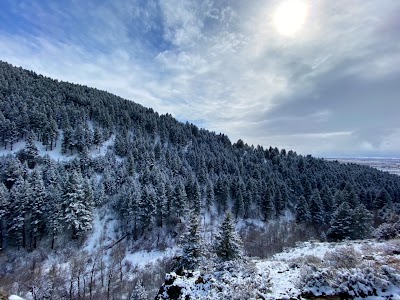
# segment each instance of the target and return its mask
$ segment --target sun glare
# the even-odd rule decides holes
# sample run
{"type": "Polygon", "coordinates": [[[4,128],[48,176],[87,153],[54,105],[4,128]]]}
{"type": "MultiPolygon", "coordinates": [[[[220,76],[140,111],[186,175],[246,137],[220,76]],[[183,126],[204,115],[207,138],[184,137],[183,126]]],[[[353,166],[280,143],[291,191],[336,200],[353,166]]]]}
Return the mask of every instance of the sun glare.
{"type": "Polygon", "coordinates": [[[305,22],[307,16],[308,8],[306,4],[300,0],[284,0],[277,8],[274,14],[273,22],[278,32],[283,35],[287,36],[291,36],[298,32],[301,28],[305,22]]]}

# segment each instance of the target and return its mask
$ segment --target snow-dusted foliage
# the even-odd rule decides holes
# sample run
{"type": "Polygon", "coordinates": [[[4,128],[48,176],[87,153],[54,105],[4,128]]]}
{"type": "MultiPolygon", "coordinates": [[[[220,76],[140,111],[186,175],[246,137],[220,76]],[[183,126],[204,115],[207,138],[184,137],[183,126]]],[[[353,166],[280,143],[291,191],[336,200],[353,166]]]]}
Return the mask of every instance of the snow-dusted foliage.
{"type": "Polygon", "coordinates": [[[181,249],[182,252],[179,263],[178,268],[182,268],[192,270],[196,269],[198,267],[200,260],[204,254],[204,247],[201,235],[201,228],[200,224],[199,217],[195,212],[192,212],[187,229],[180,239],[181,249]]]}
{"type": "Polygon", "coordinates": [[[301,279],[299,284],[303,295],[312,295],[316,296],[337,295],[344,297],[358,298],[356,297],[364,298],[371,296],[387,297],[389,299],[395,295],[400,298],[400,259],[395,256],[391,256],[390,259],[386,257],[380,259],[371,255],[367,255],[363,256],[361,252],[356,250],[350,246],[335,249],[326,253],[323,260],[318,264],[304,265],[301,270],[301,279]]]}
{"type": "Polygon", "coordinates": [[[180,276],[175,273],[170,273],[166,275],[165,282],[161,288],[156,298],[157,300],[166,299],[202,299],[206,300],[221,299],[256,299],[267,293],[270,287],[269,278],[269,274],[264,272],[260,274],[254,264],[250,263],[243,263],[243,261],[230,261],[215,266],[215,270],[212,272],[203,271],[187,272],[180,276]]]}
{"type": "Polygon", "coordinates": [[[219,232],[215,238],[215,243],[214,247],[217,257],[224,261],[236,259],[240,259],[243,255],[242,246],[242,242],[235,229],[233,222],[231,213],[227,212],[224,220],[221,225],[219,232]]]}
{"type": "Polygon", "coordinates": [[[400,221],[399,221],[395,223],[384,223],[374,230],[373,235],[376,238],[380,240],[382,239],[386,240],[395,238],[400,236],[400,221]]]}

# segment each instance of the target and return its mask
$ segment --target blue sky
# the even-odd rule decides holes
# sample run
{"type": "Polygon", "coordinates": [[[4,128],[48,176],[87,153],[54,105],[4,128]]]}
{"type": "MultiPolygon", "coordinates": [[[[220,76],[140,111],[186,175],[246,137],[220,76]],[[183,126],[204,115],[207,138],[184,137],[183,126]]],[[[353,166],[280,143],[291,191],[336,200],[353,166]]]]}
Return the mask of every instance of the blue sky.
{"type": "Polygon", "coordinates": [[[164,113],[169,112],[181,121],[188,120],[213,131],[227,133],[233,142],[240,138],[251,144],[291,149],[320,156],[400,156],[400,2],[396,0],[375,1],[355,0],[320,1],[300,0],[307,8],[307,16],[302,27],[292,36],[281,35],[274,24],[274,15],[283,0],[227,1],[174,0],[154,1],[2,0],[0,4],[0,59],[51,77],[106,90],[164,113]]]}

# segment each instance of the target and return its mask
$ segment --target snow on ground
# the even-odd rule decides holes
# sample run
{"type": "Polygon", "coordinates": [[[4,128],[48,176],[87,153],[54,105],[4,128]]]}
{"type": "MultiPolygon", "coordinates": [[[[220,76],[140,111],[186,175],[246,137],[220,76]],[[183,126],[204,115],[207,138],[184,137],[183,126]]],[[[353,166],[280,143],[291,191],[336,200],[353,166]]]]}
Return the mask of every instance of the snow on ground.
{"type": "Polygon", "coordinates": [[[156,250],[152,251],[137,251],[132,253],[128,253],[125,257],[124,261],[126,262],[128,261],[133,265],[143,268],[147,265],[149,264],[156,263],[158,259],[159,260],[164,259],[162,258],[172,257],[176,254],[177,250],[176,246],[173,248],[168,248],[163,251],[156,250]]]}
{"type": "MultiPolygon", "coordinates": [[[[349,241],[338,243],[307,242],[302,243],[291,249],[287,249],[283,252],[275,255],[270,259],[262,260],[253,260],[260,273],[269,273],[270,282],[271,286],[269,291],[266,295],[268,299],[286,299],[299,297],[301,293],[300,286],[301,271],[303,266],[310,266],[316,263],[318,266],[318,261],[323,262],[326,252],[337,253],[338,249],[352,247],[354,250],[359,251],[361,261],[366,258],[379,264],[391,266],[387,263],[396,259],[400,259],[400,255],[387,254],[393,252],[399,244],[395,242],[379,242],[371,240],[365,241],[349,241]]],[[[393,295],[392,299],[400,299],[400,286],[389,286],[388,291],[378,291],[379,296],[369,296],[365,299],[385,299],[384,296],[393,295]]]]}
{"type": "Polygon", "coordinates": [[[119,238],[116,234],[117,219],[110,215],[105,213],[104,209],[102,210],[97,210],[94,215],[93,225],[92,232],[86,240],[85,245],[83,249],[91,253],[100,247],[104,247],[111,244],[119,238]]]}
{"type": "Polygon", "coordinates": [[[11,295],[10,297],[9,295],[9,300],[24,300],[24,299],[16,295],[11,295]]]}
{"type": "MultiPolygon", "coordinates": [[[[52,159],[59,162],[72,160],[79,156],[75,151],[71,155],[69,151],[65,154],[61,154],[61,147],[63,136],[63,132],[60,130],[58,139],[55,145],[51,151],[49,145],[47,147],[40,142],[35,140],[35,144],[39,152],[39,155],[42,156],[48,155],[52,159]]],[[[94,158],[94,157],[105,156],[106,152],[113,146],[115,139],[115,133],[109,139],[102,143],[102,145],[98,148],[93,147],[93,148],[89,150],[89,155],[94,158]]],[[[0,157],[8,154],[14,154],[21,150],[25,148],[26,143],[23,139],[13,145],[13,149],[12,151],[8,145],[7,149],[3,149],[5,148],[0,149],[0,157]]]]}
{"type": "Polygon", "coordinates": [[[110,138],[104,142],[102,144],[99,148],[96,149],[94,148],[89,151],[89,155],[92,157],[94,157],[105,156],[106,152],[114,145],[115,138],[115,134],[112,134],[110,138]]]}
{"type": "Polygon", "coordinates": [[[6,155],[9,154],[14,154],[24,148],[26,143],[25,142],[25,141],[20,140],[22,141],[19,141],[13,145],[13,151],[12,149],[11,151],[9,146],[7,146],[7,149],[1,148],[0,151],[0,156],[6,155]]]}

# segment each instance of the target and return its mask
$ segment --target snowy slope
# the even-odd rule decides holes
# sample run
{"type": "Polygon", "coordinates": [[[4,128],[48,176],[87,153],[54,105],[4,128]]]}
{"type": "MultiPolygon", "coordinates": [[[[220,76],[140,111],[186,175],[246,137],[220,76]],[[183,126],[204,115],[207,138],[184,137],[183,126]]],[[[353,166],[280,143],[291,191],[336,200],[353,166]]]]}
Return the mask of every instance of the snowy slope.
{"type": "Polygon", "coordinates": [[[305,299],[315,296],[322,298],[328,295],[358,299],[400,299],[400,257],[399,253],[400,241],[378,242],[370,240],[338,243],[307,242],[265,260],[254,259],[244,263],[234,262],[223,265],[216,265],[205,267],[201,271],[189,272],[180,276],[174,273],[168,274],[165,282],[156,299],[305,299]]]}

